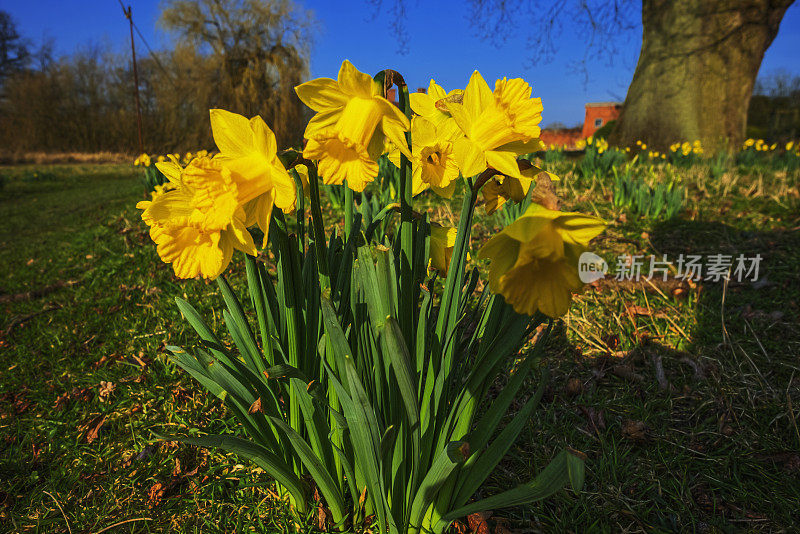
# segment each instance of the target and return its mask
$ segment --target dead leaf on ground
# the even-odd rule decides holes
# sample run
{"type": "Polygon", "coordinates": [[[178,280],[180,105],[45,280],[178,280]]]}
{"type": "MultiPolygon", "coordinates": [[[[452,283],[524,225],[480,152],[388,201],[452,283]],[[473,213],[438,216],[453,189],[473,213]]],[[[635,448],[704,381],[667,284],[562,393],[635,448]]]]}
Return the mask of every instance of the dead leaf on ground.
{"type": "Polygon", "coordinates": [[[573,377],[568,380],[565,388],[567,395],[571,396],[575,396],[580,394],[583,390],[583,383],[579,378],[573,377]]]}
{"type": "Polygon", "coordinates": [[[101,402],[105,402],[114,392],[116,388],[116,384],[109,381],[100,381],[99,388],[99,398],[101,402]]]}
{"type": "Polygon", "coordinates": [[[487,520],[491,517],[493,512],[489,511],[482,512],[476,512],[467,516],[468,523],[474,534],[491,534],[487,520]]]}
{"type": "Polygon", "coordinates": [[[74,387],[71,391],[65,392],[57,397],[54,408],[59,410],[65,408],[69,402],[74,401],[87,402],[91,400],[92,396],[92,392],[90,388],[82,387],[74,387]]]}
{"type": "Polygon", "coordinates": [[[622,436],[636,442],[643,442],[647,440],[647,427],[645,422],[627,419],[622,422],[622,436]]]}
{"type": "Polygon", "coordinates": [[[107,418],[107,416],[102,414],[95,417],[84,426],[85,436],[87,443],[91,443],[99,437],[99,433],[107,418]]]}
{"type": "Polygon", "coordinates": [[[164,496],[166,492],[166,487],[162,483],[158,482],[152,486],[148,492],[148,508],[152,509],[153,508],[159,505],[164,496]]]}

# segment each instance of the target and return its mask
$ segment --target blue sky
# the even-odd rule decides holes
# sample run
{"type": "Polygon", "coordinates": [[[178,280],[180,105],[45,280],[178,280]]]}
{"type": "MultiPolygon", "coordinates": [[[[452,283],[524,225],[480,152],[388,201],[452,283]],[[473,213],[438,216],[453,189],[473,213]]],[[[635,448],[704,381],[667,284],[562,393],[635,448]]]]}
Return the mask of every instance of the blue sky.
{"type": "MultiPolygon", "coordinates": [[[[426,86],[431,76],[447,89],[464,86],[473,70],[477,68],[489,82],[499,77],[523,77],[534,87],[534,95],[542,97],[544,108],[543,123],[561,122],[571,126],[583,122],[584,102],[623,99],[638,57],[641,35],[640,30],[632,32],[628,39],[620,43],[621,52],[611,63],[601,60],[588,67],[588,84],[571,66],[582,57],[586,43],[567,24],[554,59],[547,63],[532,64],[524,33],[509,38],[503,46],[498,48],[478,37],[461,0],[406,0],[407,54],[401,54],[390,26],[389,8],[395,0],[384,0],[385,6],[377,11],[368,0],[352,0],[344,2],[306,0],[302,5],[316,13],[318,30],[311,54],[311,76],[335,77],[342,59],[348,58],[362,71],[374,73],[384,68],[392,68],[402,73],[410,87],[426,86]]],[[[117,0],[0,0],[0,9],[11,12],[22,34],[36,42],[46,35],[55,40],[57,54],[68,54],[80,45],[108,43],[118,51],[126,51],[129,45],[128,26],[117,0]]],[[[761,74],[781,70],[800,75],[800,3],[795,3],[787,12],[778,35],[764,57],[761,74]]],[[[127,0],[133,7],[134,20],[151,46],[157,49],[168,44],[168,37],[156,27],[159,0],[127,0]]],[[[137,54],[147,53],[141,43],[137,41],[137,54]]]]}

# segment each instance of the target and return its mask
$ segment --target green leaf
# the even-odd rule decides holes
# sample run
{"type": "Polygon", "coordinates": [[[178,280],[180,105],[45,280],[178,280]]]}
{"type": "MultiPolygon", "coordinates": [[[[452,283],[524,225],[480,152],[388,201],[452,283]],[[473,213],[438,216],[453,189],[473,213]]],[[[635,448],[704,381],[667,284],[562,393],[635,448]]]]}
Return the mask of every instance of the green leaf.
{"type": "Polygon", "coordinates": [[[270,417],[271,422],[284,433],[291,443],[294,451],[315,481],[331,510],[335,522],[341,521],[345,514],[345,506],[343,498],[336,483],[320,458],[315,455],[312,449],[301,436],[281,419],[274,417],[270,417]]]}
{"type": "Polygon", "coordinates": [[[440,452],[435,459],[430,469],[422,481],[413,501],[409,517],[409,523],[412,528],[420,528],[426,512],[435,499],[436,494],[456,467],[465,461],[469,453],[469,445],[465,441],[449,442],[440,452]]]}
{"type": "Polygon", "coordinates": [[[469,504],[452,511],[443,516],[435,529],[438,531],[455,519],[478,512],[526,504],[547,498],[559,491],[570,481],[568,456],[575,456],[567,451],[563,451],[550,462],[546,468],[529,483],[523,484],[504,492],[469,504]]]}

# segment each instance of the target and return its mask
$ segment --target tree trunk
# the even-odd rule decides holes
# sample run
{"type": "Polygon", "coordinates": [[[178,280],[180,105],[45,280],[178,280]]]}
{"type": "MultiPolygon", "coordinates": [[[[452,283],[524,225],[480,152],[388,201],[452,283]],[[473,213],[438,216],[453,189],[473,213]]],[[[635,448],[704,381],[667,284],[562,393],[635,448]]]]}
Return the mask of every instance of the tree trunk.
{"type": "Polygon", "coordinates": [[[792,0],[643,0],[642,12],[643,38],[640,57],[611,141],[631,147],[638,139],[662,151],[673,142],[701,140],[705,147],[738,146],[744,139],[748,106],[757,74],[765,52],[777,34],[782,19],[792,0]]]}

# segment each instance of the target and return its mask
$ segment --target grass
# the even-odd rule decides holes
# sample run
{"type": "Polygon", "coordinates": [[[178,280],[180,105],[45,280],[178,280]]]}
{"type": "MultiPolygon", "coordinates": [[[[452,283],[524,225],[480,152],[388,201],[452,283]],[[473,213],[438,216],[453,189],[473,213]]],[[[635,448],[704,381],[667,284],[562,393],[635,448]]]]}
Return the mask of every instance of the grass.
{"type": "MultiPolygon", "coordinates": [[[[674,171],[655,169],[655,175],[670,174],[689,190],[683,214],[671,221],[653,221],[618,212],[612,207],[612,179],[574,175],[570,161],[556,161],[554,171],[563,177],[557,188],[567,208],[594,213],[613,223],[596,245],[611,267],[622,254],[762,254],[760,283],[634,284],[606,280],[582,294],[551,340],[546,363],[553,370],[545,398],[516,447],[479,493],[486,496],[528,479],[565,443],[588,454],[586,487],[580,496],[565,492],[537,506],[497,511],[487,525],[523,531],[672,532],[787,531],[800,521],[800,431],[800,323],[797,318],[800,301],[800,192],[797,174],[754,167],[734,169],[713,178],[705,165],[674,171]]],[[[236,430],[233,420],[210,395],[164,358],[164,344],[190,344],[194,339],[173,303],[177,295],[191,300],[219,331],[221,298],[214,283],[178,280],[157,258],[134,206],[143,193],[140,174],[128,166],[23,166],[3,168],[0,195],[0,374],[0,532],[99,532],[120,522],[110,532],[315,532],[318,517],[294,518],[271,490],[268,477],[233,457],[172,442],[156,443],[152,432],[168,434],[195,428],[217,432],[236,430]]],[[[480,216],[479,241],[499,227],[497,217],[480,216]]],[[[244,288],[242,262],[232,265],[231,282],[244,288]]],[[[450,217],[448,210],[436,208],[437,218],[450,217]]]]}

